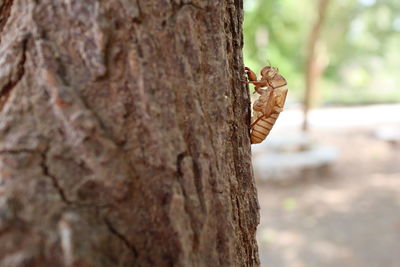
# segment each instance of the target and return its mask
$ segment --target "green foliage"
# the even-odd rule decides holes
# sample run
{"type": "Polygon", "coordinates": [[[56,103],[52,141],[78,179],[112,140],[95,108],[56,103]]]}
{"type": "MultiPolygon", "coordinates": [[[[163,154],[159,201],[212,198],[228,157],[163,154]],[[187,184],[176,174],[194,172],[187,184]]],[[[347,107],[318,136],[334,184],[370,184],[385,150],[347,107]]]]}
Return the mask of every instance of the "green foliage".
{"type": "MultiPolygon", "coordinates": [[[[322,103],[336,103],[355,104],[375,102],[400,101],[400,94],[397,86],[400,82],[400,77],[397,73],[400,68],[400,0],[331,0],[328,9],[328,15],[321,33],[320,50],[328,60],[329,64],[325,70],[322,81],[319,85],[321,99],[322,103]]],[[[246,65],[253,69],[258,70],[269,62],[280,69],[281,73],[287,78],[291,89],[291,96],[301,100],[304,89],[304,70],[309,32],[316,15],[317,0],[245,0],[245,21],[244,28],[245,40],[244,55],[246,65]]]]}
{"type": "Polygon", "coordinates": [[[291,81],[291,86],[298,88],[302,86],[302,71],[304,60],[304,45],[310,21],[311,10],[307,6],[310,0],[303,0],[304,5],[299,5],[298,1],[286,0],[275,1],[247,0],[245,3],[245,22],[244,26],[245,42],[244,56],[246,61],[246,65],[255,70],[267,65],[269,61],[272,65],[277,66],[287,79],[291,81]]]}

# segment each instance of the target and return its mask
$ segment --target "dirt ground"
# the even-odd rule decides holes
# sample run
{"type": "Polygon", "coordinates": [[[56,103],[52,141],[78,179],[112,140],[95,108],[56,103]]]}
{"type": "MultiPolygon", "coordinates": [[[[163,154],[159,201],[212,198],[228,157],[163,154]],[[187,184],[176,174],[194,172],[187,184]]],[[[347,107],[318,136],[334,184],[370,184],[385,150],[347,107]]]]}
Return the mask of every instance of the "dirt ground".
{"type": "Polygon", "coordinates": [[[282,267],[396,267],[400,266],[400,144],[392,144],[378,139],[372,135],[374,128],[355,128],[351,130],[322,130],[313,133],[319,142],[337,147],[340,153],[337,162],[328,168],[315,172],[305,173],[302,178],[297,178],[284,183],[268,182],[258,182],[258,192],[261,211],[261,220],[257,236],[260,250],[261,266],[282,267]]]}

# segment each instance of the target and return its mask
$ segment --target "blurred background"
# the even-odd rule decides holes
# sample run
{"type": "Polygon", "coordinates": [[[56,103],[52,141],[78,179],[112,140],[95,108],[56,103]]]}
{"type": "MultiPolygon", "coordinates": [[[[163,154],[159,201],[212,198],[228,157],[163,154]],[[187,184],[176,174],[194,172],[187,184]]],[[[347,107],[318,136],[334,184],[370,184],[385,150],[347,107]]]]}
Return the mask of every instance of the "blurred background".
{"type": "Polygon", "coordinates": [[[257,235],[262,266],[283,267],[345,266],[388,267],[400,266],[400,66],[400,0],[245,0],[244,51],[245,64],[256,72],[269,63],[277,68],[288,81],[289,93],[285,109],[281,114],[270,135],[264,143],[252,146],[254,174],[257,180],[261,214],[261,220],[257,235]]]}

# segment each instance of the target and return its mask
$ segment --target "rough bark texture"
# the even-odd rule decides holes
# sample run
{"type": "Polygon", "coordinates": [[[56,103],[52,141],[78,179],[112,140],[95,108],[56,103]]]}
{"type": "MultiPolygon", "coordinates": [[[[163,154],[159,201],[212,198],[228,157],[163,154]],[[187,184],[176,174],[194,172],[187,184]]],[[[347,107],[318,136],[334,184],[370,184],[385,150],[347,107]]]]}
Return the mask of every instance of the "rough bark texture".
{"type": "Polygon", "coordinates": [[[258,206],[251,168],[249,132],[249,94],[240,81],[243,77],[242,48],[242,0],[219,1],[151,0],[64,0],[2,0],[0,7],[0,266],[256,266],[258,262],[255,232],[258,221],[258,206]]]}

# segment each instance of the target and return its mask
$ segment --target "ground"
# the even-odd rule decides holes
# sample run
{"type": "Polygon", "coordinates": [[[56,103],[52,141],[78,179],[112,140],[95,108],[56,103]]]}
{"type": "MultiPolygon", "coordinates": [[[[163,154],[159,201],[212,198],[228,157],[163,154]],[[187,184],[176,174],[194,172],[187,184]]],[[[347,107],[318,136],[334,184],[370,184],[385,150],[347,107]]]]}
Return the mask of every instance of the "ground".
{"type": "MultiPolygon", "coordinates": [[[[315,127],[312,132],[317,142],[335,146],[339,152],[337,161],[331,166],[318,171],[306,172],[290,180],[280,180],[282,182],[258,181],[258,192],[261,211],[261,222],[257,232],[262,266],[281,267],[336,267],[340,266],[351,267],[375,267],[379,266],[392,267],[399,266],[400,254],[400,144],[395,144],[376,138],[374,134],[376,129],[381,126],[376,124],[351,127],[334,128],[315,127]]],[[[389,124],[386,120],[384,127],[389,124]]]]}

